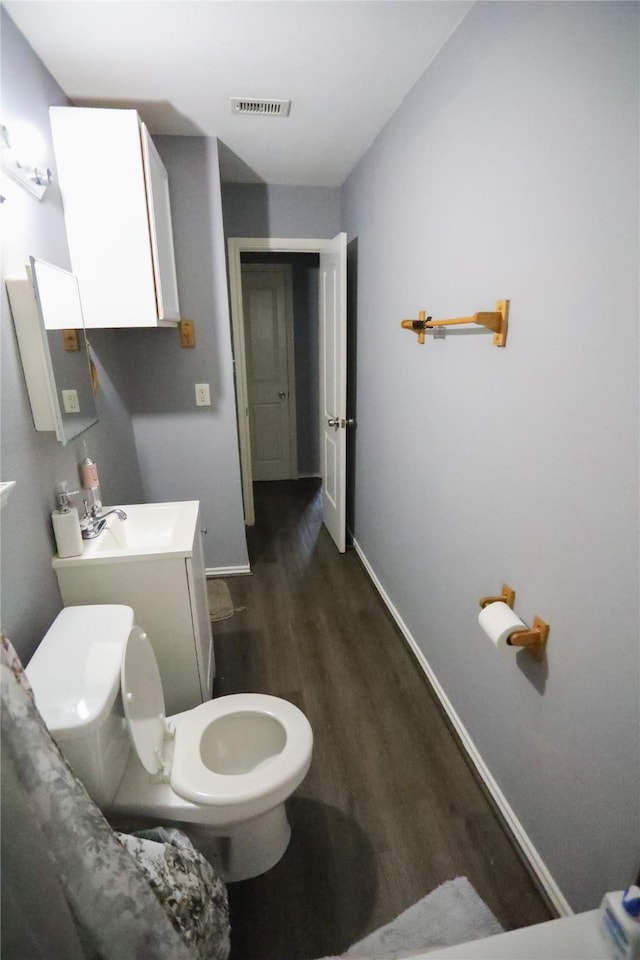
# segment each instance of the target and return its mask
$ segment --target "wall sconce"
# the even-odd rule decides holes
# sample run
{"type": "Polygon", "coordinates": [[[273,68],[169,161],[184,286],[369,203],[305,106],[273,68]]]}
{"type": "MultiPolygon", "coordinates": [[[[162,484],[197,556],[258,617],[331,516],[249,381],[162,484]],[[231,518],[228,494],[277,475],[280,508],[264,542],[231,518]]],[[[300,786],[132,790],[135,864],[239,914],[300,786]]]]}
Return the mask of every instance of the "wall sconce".
{"type": "Polygon", "coordinates": [[[6,174],[19,183],[40,200],[42,200],[47,188],[52,183],[52,176],[50,170],[45,167],[32,165],[23,156],[19,156],[17,150],[11,146],[8,130],[5,126],[0,126],[0,151],[2,168],[6,174]]]}

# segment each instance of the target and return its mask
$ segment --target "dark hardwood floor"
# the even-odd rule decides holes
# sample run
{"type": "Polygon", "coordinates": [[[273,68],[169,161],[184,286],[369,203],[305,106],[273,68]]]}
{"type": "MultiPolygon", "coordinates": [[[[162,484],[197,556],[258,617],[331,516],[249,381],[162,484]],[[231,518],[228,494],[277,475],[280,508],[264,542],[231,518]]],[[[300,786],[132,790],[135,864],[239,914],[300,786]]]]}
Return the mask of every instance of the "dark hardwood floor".
{"type": "Polygon", "coordinates": [[[466,875],[506,930],[548,919],[552,916],[462,753],[420,667],[396,627],[353,550],[340,556],[322,525],[318,480],[255,484],[257,526],[248,531],[252,577],[227,578],[236,611],[231,619],[213,624],[217,665],[215,695],[247,691],[270,693],[291,700],[305,712],[314,730],[314,755],[309,775],[287,804],[293,835],[284,858],[268,874],[229,887],[232,929],[232,960],[301,960],[341,953],[351,944],[391,919],[449,878],[466,875]]]}

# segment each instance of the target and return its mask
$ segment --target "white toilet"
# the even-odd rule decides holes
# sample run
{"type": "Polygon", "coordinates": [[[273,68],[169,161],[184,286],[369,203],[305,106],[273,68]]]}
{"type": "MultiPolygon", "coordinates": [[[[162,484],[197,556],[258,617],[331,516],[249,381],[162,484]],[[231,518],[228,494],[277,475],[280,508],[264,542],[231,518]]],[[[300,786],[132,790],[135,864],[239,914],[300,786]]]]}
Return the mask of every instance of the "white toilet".
{"type": "Polygon", "coordinates": [[[257,693],[223,696],[166,719],[160,674],[149,639],[133,622],[133,609],[119,604],[65,607],[49,629],[26,669],[39,711],[69,763],[98,806],[107,813],[137,819],[180,823],[229,883],[256,876],[275,866],[286,850],[291,833],[283,803],[304,779],[311,762],[313,736],[309,721],[298,708],[283,699],[257,693]]]}

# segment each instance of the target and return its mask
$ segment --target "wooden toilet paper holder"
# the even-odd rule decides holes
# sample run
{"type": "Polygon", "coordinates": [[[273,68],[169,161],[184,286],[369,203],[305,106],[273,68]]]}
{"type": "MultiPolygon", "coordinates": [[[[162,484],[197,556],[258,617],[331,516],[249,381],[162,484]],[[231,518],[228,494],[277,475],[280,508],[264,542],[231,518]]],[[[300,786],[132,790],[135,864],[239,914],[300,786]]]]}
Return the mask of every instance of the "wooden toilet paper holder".
{"type": "Polygon", "coordinates": [[[549,631],[549,626],[540,618],[534,615],[533,622],[531,629],[514,631],[507,639],[506,643],[510,646],[522,646],[527,647],[538,660],[542,660],[545,654],[549,631]]]}
{"type": "MultiPolygon", "coordinates": [[[[513,631],[509,636],[506,641],[509,646],[520,646],[527,647],[538,660],[544,659],[549,632],[549,625],[539,617],[534,616],[532,627],[513,631]]],[[[503,602],[513,610],[515,601],[515,590],[503,583],[501,596],[487,596],[480,599],[479,604],[482,609],[491,603],[503,602]]]]}
{"type": "Polygon", "coordinates": [[[512,610],[515,602],[515,591],[506,584],[502,584],[502,594],[499,596],[490,596],[482,597],[479,602],[481,609],[492,603],[499,602],[505,602],[512,610]]]}

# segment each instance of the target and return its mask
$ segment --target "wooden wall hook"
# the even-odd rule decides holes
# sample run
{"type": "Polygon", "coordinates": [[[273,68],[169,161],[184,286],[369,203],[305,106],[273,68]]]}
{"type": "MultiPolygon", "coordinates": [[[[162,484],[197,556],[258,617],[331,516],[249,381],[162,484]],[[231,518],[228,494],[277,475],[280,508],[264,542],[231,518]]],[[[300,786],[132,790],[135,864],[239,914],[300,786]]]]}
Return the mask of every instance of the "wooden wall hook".
{"type": "Polygon", "coordinates": [[[195,347],[195,330],[193,321],[189,319],[181,319],[179,325],[181,346],[185,348],[190,348],[195,347]]]}

